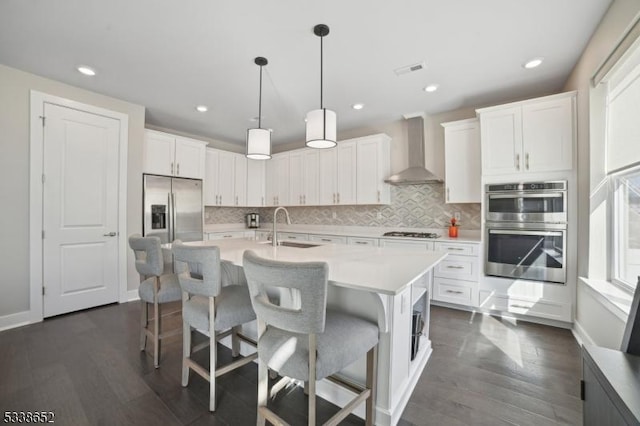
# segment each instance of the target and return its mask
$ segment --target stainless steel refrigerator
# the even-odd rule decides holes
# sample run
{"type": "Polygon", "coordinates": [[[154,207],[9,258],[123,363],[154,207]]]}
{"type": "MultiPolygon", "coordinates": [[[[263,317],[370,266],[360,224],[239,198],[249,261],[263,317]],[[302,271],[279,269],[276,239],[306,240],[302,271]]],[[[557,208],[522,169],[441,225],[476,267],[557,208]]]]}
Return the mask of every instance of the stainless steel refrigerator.
{"type": "Polygon", "coordinates": [[[168,243],[178,239],[184,241],[198,241],[203,239],[203,209],[202,180],[143,174],[143,236],[159,236],[162,243],[168,243]]]}

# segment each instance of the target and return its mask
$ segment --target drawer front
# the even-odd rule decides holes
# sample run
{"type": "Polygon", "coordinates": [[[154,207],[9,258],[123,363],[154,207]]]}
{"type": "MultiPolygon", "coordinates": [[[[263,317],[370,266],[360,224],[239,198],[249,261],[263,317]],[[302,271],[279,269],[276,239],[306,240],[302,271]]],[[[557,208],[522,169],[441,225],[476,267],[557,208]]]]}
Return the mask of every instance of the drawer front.
{"type": "Polygon", "coordinates": [[[340,236],[322,235],[309,235],[309,240],[311,241],[315,241],[323,243],[338,244],[346,244],[347,242],[347,237],[340,236]]]}
{"type": "Polygon", "coordinates": [[[434,242],[410,241],[404,241],[396,239],[379,239],[379,246],[381,247],[398,248],[420,250],[434,250],[434,242]]]}
{"type": "Polygon", "coordinates": [[[374,238],[347,237],[347,244],[351,245],[364,246],[372,246],[377,247],[378,245],[378,239],[374,238]]]}
{"type": "Polygon", "coordinates": [[[278,232],[278,239],[279,241],[288,240],[292,240],[305,241],[309,240],[309,238],[308,234],[292,233],[278,232]]]}
{"type": "Polygon", "coordinates": [[[470,282],[459,281],[440,278],[435,277],[434,282],[433,299],[440,301],[468,306],[477,306],[478,302],[477,301],[478,297],[477,284],[470,282]]]}
{"type": "Polygon", "coordinates": [[[546,300],[536,300],[514,297],[504,294],[498,294],[489,290],[480,290],[479,295],[479,306],[485,309],[503,311],[516,314],[533,316],[546,318],[563,321],[570,321],[571,313],[571,308],[570,304],[553,302],[546,300]]]}
{"type": "Polygon", "coordinates": [[[475,256],[479,255],[479,244],[463,244],[459,243],[439,242],[435,242],[435,250],[445,251],[453,255],[475,256]]]}
{"type": "Polygon", "coordinates": [[[209,238],[207,239],[212,240],[222,239],[239,238],[243,238],[244,236],[244,231],[231,231],[233,232],[212,233],[208,233],[209,238]]]}
{"type": "Polygon", "coordinates": [[[454,278],[465,280],[474,281],[478,281],[478,268],[479,262],[477,257],[462,256],[456,255],[449,255],[436,266],[435,277],[454,278]]]}

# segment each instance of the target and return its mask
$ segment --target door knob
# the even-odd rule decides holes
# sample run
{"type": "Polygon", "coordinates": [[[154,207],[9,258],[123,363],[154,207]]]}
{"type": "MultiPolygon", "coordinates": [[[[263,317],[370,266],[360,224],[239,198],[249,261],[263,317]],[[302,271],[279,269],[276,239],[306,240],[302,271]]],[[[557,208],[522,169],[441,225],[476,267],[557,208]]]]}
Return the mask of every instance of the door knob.
{"type": "Polygon", "coordinates": [[[113,237],[117,235],[117,233],[115,232],[110,232],[102,235],[104,236],[113,237]]]}

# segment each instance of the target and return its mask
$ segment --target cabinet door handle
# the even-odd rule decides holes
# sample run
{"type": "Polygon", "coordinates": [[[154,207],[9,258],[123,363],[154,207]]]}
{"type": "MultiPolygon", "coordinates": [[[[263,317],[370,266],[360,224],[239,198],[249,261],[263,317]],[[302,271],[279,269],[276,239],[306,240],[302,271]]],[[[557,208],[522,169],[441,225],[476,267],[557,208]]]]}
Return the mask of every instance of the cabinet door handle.
{"type": "Polygon", "coordinates": [[[336,193],[331,194],[333,195],[333,204],[336,204],[336,193]]]}
{"type": "Polygon", "coordinates": [[[110,232],[102,235],[104,236],[113,237],[117,235],[117,233],[115,232],[110,232]]]}
{"type": "Polygon", "coordinates": [[[174,164],[175,163],[171,162],[170,167],[170,174],[173,174],[174,172],[174,164]]]}
{"type": "Polygon", "coordinates": [[[322,238],[321,241],[326,242],[330,242],[333,240],[329,239],[322,238]]]}
{"type": "Polygon", "coordinates": [[[177,165],[177,170],[176,174],[178,175],[180,174],[179,169],[180,171],[180,166],[179,168],[180,164],[178,162],[177,165]]]}
{"type": "Polygon", "coordinates": [[[447,187],[446,192],[446,200],[449,201],[450,201],[450,189],[451,188],[447,187]]]}
{"type": "Polygon", "coordinates": [[[365,245],[369,244],[368,243],[364,241],[355,241],[356,244],[365,245]]]}
{"type": "Polygon", "coordinates": [[[377,202],[380,202],[381,200],[381,193],[379,189],[377,192],[377,202]]]}
{"type": "Polygon", "coordinates": [[[462,291],[446,290],[446,293],[457,294],[463,294],[463,292],[462,291]]]}
{"type": "Polygon", "coordinates": [[[303,204],[307,205],[306,204],[306,194],[304,194],[303,197],[303,204]]]}
{"type": "Polygon", "coordinates": [[[515,164],[516,170],[520,170],[520,154],[516,154],[515,164]]]}
{"type": "Polygon", "coordinates": [[[224,235],[223,238],[230,238],[233,236],[231,235],[224,235]]]}
{"type": "Polygon", "coordinates": [[[340,193],[337,193],[337,203],[340,204],[340,193]]]}
{"type": "Polygon", "coordinates": [[[447,250],[452,251],[463,251],[466,249],[454,247],[448,247],[447,250]]]}
{"type": "Polygon", "coordinates": [[[235,204],[237,207],[238,203],[238,196],[236,196],[235,199],[235,204]]]}
{"type": "Polygon", "coordinates": [[[450,269],[456,269],[461,270],[459,269],[464,269],[464,267],[462,266],[448,265],[447,268],[450,269]]]}
{"type": "Polygon", "coordinates": [[[525,153],[525,169],[528,170],[529,170],[529,153],[525,153]]]}

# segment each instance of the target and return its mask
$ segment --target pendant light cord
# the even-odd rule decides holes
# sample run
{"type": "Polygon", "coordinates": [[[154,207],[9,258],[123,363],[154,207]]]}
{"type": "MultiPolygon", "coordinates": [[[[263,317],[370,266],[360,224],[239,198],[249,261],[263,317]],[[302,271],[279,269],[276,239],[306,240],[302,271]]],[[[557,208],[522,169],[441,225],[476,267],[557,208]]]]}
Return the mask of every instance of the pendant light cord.
{"type": "Polygon", "coordinates": [[[320,50],[321,54],[320,63],[321,61],[320,78],[320,93],[321,109],[323,109],[323,40],[323,36],[320,37],[321,43],[321,48],[320,50]]]}
{"type": "Polygon", "coordinates": [[[259,118],[259,123],[258,127],[261,128],[261,107],[262,87],[262,71],[263,67],[261,64],[260,69],[260,80],[259,87],[259,113],[258,120],[259,118]]]}

